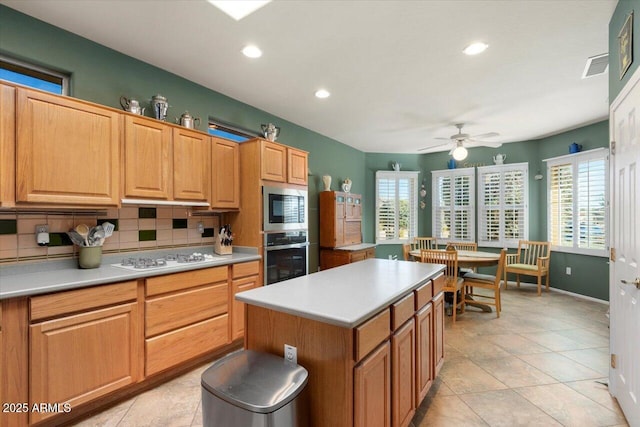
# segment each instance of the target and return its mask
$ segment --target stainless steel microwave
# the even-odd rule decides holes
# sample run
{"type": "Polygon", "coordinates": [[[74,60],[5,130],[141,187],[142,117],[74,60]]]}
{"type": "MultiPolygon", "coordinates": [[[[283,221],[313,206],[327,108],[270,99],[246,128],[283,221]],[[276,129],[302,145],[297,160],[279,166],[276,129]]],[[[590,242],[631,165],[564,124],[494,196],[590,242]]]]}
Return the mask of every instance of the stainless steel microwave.
{"type": "Polygon", "coordinates": [[[263,206],[263,231],[268,232],[272,231],[295,230],[306,230],[308,227],[307,211],[308,207],[308,194],[307,190],[262,186],[263,206]]]}

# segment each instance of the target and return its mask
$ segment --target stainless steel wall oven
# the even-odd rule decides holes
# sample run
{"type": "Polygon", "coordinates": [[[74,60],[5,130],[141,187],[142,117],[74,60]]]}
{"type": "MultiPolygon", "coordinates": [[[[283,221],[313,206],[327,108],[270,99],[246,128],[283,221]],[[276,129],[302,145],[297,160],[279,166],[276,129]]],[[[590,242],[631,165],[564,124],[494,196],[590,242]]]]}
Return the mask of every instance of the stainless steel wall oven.
{"type": "Polygon", "coordinates": [[[268,285],[301,276],[306,275],[308,271],[308,250],[309,244],[306,230],[268,233],[264,233],[264,277],[265,285],[268,285]]]}

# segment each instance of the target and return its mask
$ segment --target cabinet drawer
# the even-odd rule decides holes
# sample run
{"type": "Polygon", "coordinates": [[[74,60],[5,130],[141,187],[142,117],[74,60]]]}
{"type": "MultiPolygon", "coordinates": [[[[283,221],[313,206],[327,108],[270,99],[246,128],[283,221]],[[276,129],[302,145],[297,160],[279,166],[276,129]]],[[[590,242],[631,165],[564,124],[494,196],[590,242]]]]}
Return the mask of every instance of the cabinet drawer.
{"type": "Polygon", "coordinates": [[[137,297],[137,281],[130,281],[111,285],[105,285],[82,289],[61,292],[42,296],[38,296],[30,298],[30,320],[34,321],[66,314],[114,304],[136,299],[137,297]]]}
{"type": "Polygon", "coordinates": [[[370,248],[366,250],[366,255],[367,259],[371,258],[375,258],[376,254],[376,248],[370,248]]]}
{"type": "Polygon", "coordinates": [[[259,261],[251,261],[253,262],[248,262],[236,264],[232,264],[232,276],[234,279],[259,274],[259,261]]]}
{"type": "Polygon", "coordinates": [[[149,337],[210,318],[228,312],[228,288],[226,283],[222,283],[188,291],[154,298],[145,302],[145,336],[149,337]]]}
{"type": "Polygon", "coordinates": [[[228,266],[217,267],[172,274],[156,277],[146,279],[146,296],[152,296],[170,292],[182,290],[211,283],[215,283],[223,281],[227,282],[228,274],[228,266]]]}
{"type": "Polygon", "coordinates": [[[390,334],[390,321],[391,317],[389,309],[386,309],[361,325],[355,329],[355,352],[356,362],[360,360],[380,344],[380,343],[388,338],[390,334]]]}
{"type": "Polygon", "coordinates": [[[365,260],[367,258],[366,251],[355,251],[351,253],[350,259],[351,263],[365,260]]]}
{"type": "Polygon", "coordinates": [[[441,274],[433,279],[432,278],[433,284],[433,296],[437,295],[441,292],[444,287],[445,283],[445,279],[444,274],[441,274]]]}
{"type": "Polygon", "coordinates": [[[433,296],[433,282],[430,280],[418,288],[414,291],[415,295],[415,310],[418,311],[428,303],[430,302],[433,296]]]}
{"type": "Polygon", "coordinates": [[[392,330],[396,330],[408,320],[414,316],[415,310],[415,300],[414,295],[415,294],[411,293],[395,303],[391,305],[392,323],[392,330]]]}
{"type": "Polygon", "coordinates": [[[228,314],[220,316],[146,340],[145,344],[146,350],[146,376],[151,375],[205,353],[229,343],[228,314]]]}

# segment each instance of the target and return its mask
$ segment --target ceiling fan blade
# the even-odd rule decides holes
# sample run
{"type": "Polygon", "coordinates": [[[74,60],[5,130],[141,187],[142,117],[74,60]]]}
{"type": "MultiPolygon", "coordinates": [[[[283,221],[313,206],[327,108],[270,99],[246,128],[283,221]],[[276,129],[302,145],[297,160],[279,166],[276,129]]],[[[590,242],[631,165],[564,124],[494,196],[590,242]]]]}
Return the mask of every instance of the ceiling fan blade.
{"type": "Polygon", "coordinates": [[[442,140],[451,141],[451,138],[439,137],[437,137],[433,139],[439,140],[442,140]]]}
{"type": "Polygon", "coordinates": [[[490,132],[488,133],[477,135],[472,136],[471,139],[479,139],[495,137],[499,136],[499,133],[495,132],[490,132]]]}
{"type": "Polygon", "coordinates": [[[481,146],[493,148],[498,148],[502,146],[502,142],[487,141],[471,140],[471,139],[466,141],[466,144],[471,147],[479,147],[481,146]]]}
{"type": "Polygon", "coordinates": [[[447,143],[443,143],[430,146],[421,148],[416,151],[430,152],[441,151],[443,150],[440,148],[451,144],[448,141],[447,143]]]}

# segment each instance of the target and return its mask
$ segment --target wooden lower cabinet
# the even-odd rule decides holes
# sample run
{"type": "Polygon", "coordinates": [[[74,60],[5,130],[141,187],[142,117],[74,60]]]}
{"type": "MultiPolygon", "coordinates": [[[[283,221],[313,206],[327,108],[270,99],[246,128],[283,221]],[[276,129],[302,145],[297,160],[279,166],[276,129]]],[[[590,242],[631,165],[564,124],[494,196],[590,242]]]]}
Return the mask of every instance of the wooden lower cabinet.
{"type": "Polygon", "coordinates": [[[434,380],[433,363],[433,327],[434,317],[432,304],[428,304],[415,314],[416,336],[416,372],[415,376],[416,382],[416,407],[418,407],[427,394],[434,380]]]}
{"type": "Polygon", "coordinates": [[[224,266],[148,278],[145,282],[145,375],[153,375],[211,351],[230,342],[229,332],[228,267],[224,266]]]}
{"type": "Polygon", "coordinates": [[[375,258],[375,247],[359,250],[329,249],[321,249],[320,254],[320,268],[323,270],[360,261],[371,258],[375,258]]]}
{"type": "Polygon", "coordinates": [[[404,427],[409,426],[414,415],[416,406],[415,395],[415,323],[412,318],[393,334],[391,341],[392,365],[392,427],[404,427]]]}
{"type": "MultiPolygon", "coordinates": [[[[136,382],[140,379],[139,364],[138,304],[134,302],[63,317],[35,324],[30,326],[30,404],[43,403],[59,404],[68,403],[73,407],[107,394],[125,386],[136,382]]],[[[55,412],[30,412],[30,422],[37,422],[55,415],[55,412]]]]}
{"type": "Polygon", "coordinates": [[[444,363],[444,292],[439,292],[433,299],[434,320],[433,325],[434,325],[433,330],[434,352],[433,350],[434,359],[433,363],[434,369],[434,378],[438,375],[444,363]]]}
{"type": "Polygon", "coordinates": [[[391,344],[386,341],[354,368],[354,427],[391,427],[391,344]]]}
{"type": "Polygon", "coordinates": [[[152,375],[208,352],[229,343],[228,322],[228,314],[225,314],[151,338],[145,341],[146,359],[145,367],[146,375],[152,375]]]}
{"type": "Polygon", "coordinates": [[[244,303],[241,302],[235,299],[235,294],[255,288],[259,286],[259,275],[254,275],[238,279],[234,279],[232,282],[231,291],[232,304],[231,302],[231,340],[235,340],[244,337],[244,303]]]}

